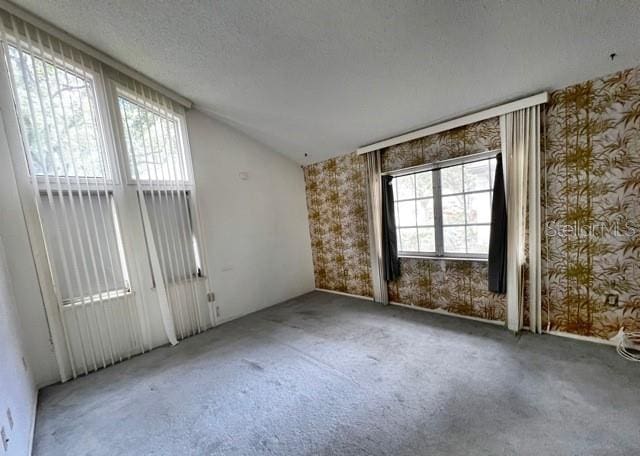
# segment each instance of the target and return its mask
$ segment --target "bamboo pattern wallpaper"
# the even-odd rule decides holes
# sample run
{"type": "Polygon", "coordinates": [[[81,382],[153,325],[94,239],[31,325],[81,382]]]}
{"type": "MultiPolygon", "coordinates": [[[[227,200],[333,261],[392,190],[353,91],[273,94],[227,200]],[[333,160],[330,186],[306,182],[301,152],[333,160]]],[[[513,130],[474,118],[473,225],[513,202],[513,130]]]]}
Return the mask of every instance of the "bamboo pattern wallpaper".
{"type": "Polygon", "coordinates": [[[370,269],[365,166],[364,157],[354,153],[304,167],[304,172],[316,287],[319,288],[364,296],[372,296],[371,274],[370,269]]]}
{"type": "Polygon", "coordinates": [[[390,301],[431,309],[437,309],[461,315],[491,320],[503,321],[505,317],[505,302],[503,296],[494,294],[487,291],[487,263],[479,261],[435,260],[416,258],[401,258],[402,275],[399,279],[388,287],[390,301]]]}
{"type": "MultiPolygon", "coordinates": [[[[368,228],[366,202],[365,158],[354,153],[307,166],[304,170],[316,287],[366,296],[372,296],[369,260],[368,228]]],[[[487,290],[487,264],[483,262],[467,262],[402,258],[402,278],[388,287],[391,301],[433,309],[439,309],[463,315],[502,321],[505,313],[504,297],[491,295],[487,290]]],[[[499,122],[495,118],[389,148],[382,155],[383,169],[387,171],[499,148],[500,144],[499,122]]]]}
{"type": "Polygon", "coordinates": [[[391,171],[441,160],[449,159],[490,150],[496,150],[500,148],[500,130],[498,117],[487,120],[437,134],[411,141],[387,148],[383,151],[382,167],[383,171],[391,171]]]}
{"type": "MultiPolygon", "coordinates": [[[[640,330],[640,67],[580,83],[554,92],[543,114],[542,174],[543,178],[542,314],[544,326],[551,330],[608,339],[614,336],[623,325],[626,330],[640,330]],[[614,304],[607,303],[608,294],[614,295],[614,304]]],[[[353,154],[305,167],[311,236],[317,287],[371,296],[371,285],[369,265],[364,160],[353,154]]],[[[434,260],[403,258],[401,279],[389,286],[390,299],[397,302],[492,320],[505,320],[505,298],[486,292],[487,267],[484,262],[434,260]]],[[[498,118],[391,147],[383,151],[383,169],[387,171],[499,148],[500,139],[498,118]]]]}
{"type": "Polygon", "coordinates": [[[544,155],[544,172],[546,183],[543,211],[546,215],[543,259],[543,318],[548,318],[550,329],[603,338],[612,338],[622,325],[627,329],[640,330],[640,233],[638,229],[640,178],[640,67],[578,84],[553,93],[546,113],[544,155]],[[618,294],[618,306],[612,306],[606,302],[606,294],[618,294]]]}
{"type": "MultiPolygon", "coordinates": [[[[505,297],[487,292],[488,268],[486,262],[478,261],[439,260],[417,258],[401,258],[401,277],[388,287],[390,301],[426,308],[442,310],[461,315],[492,320],[504,320],[506,309],[505,297]]],[[[487,120],[387,148],[382,152],[382,167],[385,172],[500,148],[500,130],[498,117],[487,120]]]]}

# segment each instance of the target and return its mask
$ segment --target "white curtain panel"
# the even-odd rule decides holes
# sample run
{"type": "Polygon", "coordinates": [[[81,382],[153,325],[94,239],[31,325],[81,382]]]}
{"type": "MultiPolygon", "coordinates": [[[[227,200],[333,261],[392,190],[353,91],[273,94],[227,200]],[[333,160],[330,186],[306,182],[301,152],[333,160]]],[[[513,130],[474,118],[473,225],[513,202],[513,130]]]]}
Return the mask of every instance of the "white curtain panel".
{"type": "Polygon", "coordinates": [[[384,271],[382,249],[382,212],[381,155],[379,150],[366,153],[367,182],[369,238],[370,242],[370,259],[372,275],[373,293],[374,301],[385,304],[389,304],[387,287],[387,283],[384,277],[384,271]]]}
{"type": "Polygon", "coordinates": [[[523,329],[525,310],[525,272],[527,260],[526,241],[528,240],[528,283],[527,302],[529,313],[529,329],[534,332],[541,332],[541,282],[540,257],[540,105],[536,105],[500,116],[501,141],[504,164],[508,219],[507,302],[507,327],[514,332],[523,329]]]}

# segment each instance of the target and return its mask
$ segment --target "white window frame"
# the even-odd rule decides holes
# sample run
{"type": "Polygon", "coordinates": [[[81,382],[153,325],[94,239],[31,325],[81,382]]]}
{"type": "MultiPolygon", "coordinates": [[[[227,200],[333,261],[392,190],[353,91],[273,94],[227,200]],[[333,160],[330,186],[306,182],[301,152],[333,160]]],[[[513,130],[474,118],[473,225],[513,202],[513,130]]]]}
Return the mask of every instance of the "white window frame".
{"type": "MultiPolygon", "coordinates": [[[[197,273],[193,278],[204,280],[208,279],[206,268],[201,259],[206,255],[204,242],[202,240],[199,211],[197,205],[195,180],[191,160],[191,150],[188,135],[186,116],[161,106],[135,93],[119,82],[110,80],[112,114],[113,112],[120,149],[121,158],[120,162],[121,172],[125,179],[130,191],[136,192],[138,187],[142,192],[167,191],[184,192],[188,197],[189,223],[192,230],[192,246],[197,273]],[[122,127],[123,121],[118,98],[123,98],[132,103],[136,104],[176,123],[179,144],[186,174],[186,180],[164,181],[165,180],[143,179],[138,180],[132,174],[127,147],[126,133],[122,127]]],[[[149,241],[145,228],[143,230],[149,268],[149,276],[151,283],[151,290],[156,290],[156,278],[150,264],[150,250],[149,241]]],[[[187,282],[188,278],[183,278],[176,283],[187,282]]],[[[137,207],[140,202],[136,202],[137,207]]]]}
{"type": "MultiPolygon", "coordinates": [[[[122,231],[114,198],[120,183],[118,167],[118,157],[112,137],[106,109],[106,99],[103,90],[105,82],[102,74],[88,67],[72,64],[41,48],[35,49],[22,39],[18,40],[12,35],[5,35],[7,48],[19,46],[23,49],[18,51],[42,62],[43,65],[51,65],[57,70],[65,71],[89,84],[88,94],[95,116],[92,120],[93,126],[106,176],[58,176],[54,174],[34,174],[28,164],[26,139],[22,137],[23,133],[17,120],[19,141],[24,145],[20,148],[24,155],[24,161],[19,161],[24,167],[24,173],[17,174],[18,178],[22,174],[27,182],[37,181],[41,194],[46,194],[42,187],[48,179],[49,190],[54,194],[71,194],[77,197],[85,192],[105,193],[108,197],[107,206],[112,215],[113,230],[117,246],[115,257],[121,270],[124,282],[122,287],[93,293],[83,296],[59,297],[62,307],[68,307],[76,305],[92,305],[133,293],[127,260],[123,246],[122,231]]],[[[8,72],[7,73],[8,86],[4,87],[14,103],[18,102],[14,97],[8,72]]],[[[0,51],[2,58],[7,60],[2,64],[8,69],[10,56],[0,51]]],[[[56,271],[50,266],[56,284],[60,271],[56,271]]],[[[44,228],[38,215],[37,231],[44,228]]],[[[19,111],[16,105],[16,118],[19,111]]]]}
{"type": "MultiPolygon", "coordinates": [[[[24,216],[40,290],[47,315],[50,334],[62,381],[113,363],[120,356],[130,356],[132,352],[116,352],[121,348],[106,345],[99,331],[94,338],[91,328],[74,330],[83,355],[80,360],[68,338],[66,315],[93,312],[92,307],[116,300],[125,300],[131,307],[131,326],[126,328],[129,350],[144,351],[153,347],[157,339],[151,331],[149,310],[166,315],[166,300],[152,289],[146,256],[139,247],[144,245],[143,225],[137,201],[137,190],[127,182],[128,163],[124,160],[126,153],[117,119],[119,111],[114,101],[114,85],[122,81],[140,88],[153,99],[172,100],[188,108],[189,102],[99,54],[83,51],[83,44],[68,37],[33,17],[26,18],[7,9],[10,23],[0,26],[0,54],[2,66],[0,73],[0,115],[6,135],[7,149],[24,216]],[[96,133],[108,168],[104,176],[67,176],[60,176],[63,182],[55,183],[57,168],[44,168],[46,174],[39,175],[30,167],[29,145],[23,136],[21,113],[16,101],[7,45],[20,47],[22,52],[62,70],[70,72],[90,83],[90,93],[96,133]],[[95,294],[88,290],[81,296],[63,299],[59,292],[57,274],[49,258],[39,207],[39,190],[46,187],[47,192],[77,192],[94,191],[109,194],[116,232],[117,254],[122,259],[123,277],[129,277],[123,289],[102,291],[95,294]],[[59,39],[61,46],[69,46],[73,55],[55,45],[49,45],[59,39]],[[149,303],[158,303],[158,309],[151,307],[149,303]],[[88,359],[84,359],[86,347],[88,359]]],[[[202,287],[209,296],[211,283],[207,275],[206,246],[196,198],[186,120],[181,108],[166,110],[179,118],[179,130],[186,159],[189,191],[192,197],[193,221],[198,238],[202,287]]],[[[210,301],[207,305],[209,318],[198,322],[198,331],[218,323],[210,301]]],[[[173,321],[165,322],[165,333],[171,343],[177,343],[173,321]]]]}
{"type": "MultiPolygon", "coordinates": [[[[62,297],[62,305],[65,307],[76,305],[92,305],[100,301],[104,301],[133,293],[130,276],[123,242],[122,231],[115,202],[113,189],[108,189],[106,193],[108,197],[108,201],[104,204],[108,204],[108,209],[111,214],[112,220],[113,235],[116,243],[116,248],[114,254],[120,268],[122,274],[124,285],[120,288],[114,288],[83,296],[62,297]]],[[[80,193],[87,192],[87,189],[80,190],[72,188],[71,193],[78,198],[80,193]]],[[[67,188],[61,191],[57,190],[53,190],[54,193],[68,194],[67,188]]],[[[41,191],[41,195],[46,194],[41,191]]]]}
{"type": "MultiPolygon", "coordinates": [[[[501,150],[492,150],[483,152],[430,163],[383,173],[383,175],[389,175],[395,178],[431,171],[432,175],[435,240],[435,252],[419,252],[398,250],[398,257],[461,260],[469,260],[488,261],[488,254],[444,252],[442,202],[442,193],[440,173],[441,169],[495,158],[501,150]]],[[[462,193],[451,194],[447,196],[463,195],[486,192],[487,190],[464,192],[464,188],[462,193]]],[[[394,193],[394,212],[396,216],[396,226],[398,226],[397,219],[396,195],[394,193]]],[[[463,227],[478,225],[486,226],[486,223],[472,224],[464,223],[463,227]]],[[[425,198],[415,198],[416,201],[425,198]]],[[[494,178],[495,174],[490,177],[494,178]]]]}
{"type": "MultiPolygon", "coordinates": [[[[81,67],[62,60],[53,54],[41,49],[37,53],[27,50],[22,51],[33,59],[37,59],[56,68],[71,73],[76,77],[87,81],[90,85],[91,101],[95,103],[96,125],[96,132],[98,141],[104,149],[103,157],[108,175],[104,177],[69,176],[70,184],[73,188],[85,189],[85,185],[106,186],[112,189],[120,183],[118,170],[115,165],[118,161],[114,143],[111,139],[111,133],[106,105],[105,95],[102,89],[106,85],[102,74],[88,67],[81,67]]],[[[41,184],[46,179],[46,175],[32,174],[31,169],[27,166],[27,173],[30,179],[36,178],[41,184]]],[[[16,47],[18,41],[13,35],[6,35],[7,46],[16,47]]],[[[51,189],[62,190],[67,190],[67,184],[63,187],[57,188],[54,183],[51,189]]],[[[30,47],[24,40],[20,40],[20,45],[30,47]]]]}
{"type": "MultiPolygon", "coordinates": [[[[186,180],[178,181],[161,181],[149,179],[140,179],[140,187],[153,187],[154,189],[181,190],[188,186],[190,191],[194,185],[194,180],[191,171],[189,154],[190,149],[187,137],[186,116],[159,107],[155,104],[135,94],[117,82],[112,82],[114,86],[114,106],[117,113],[118,126],[121,130],[122,121],[119,104],[119,98],[124,98],[129,102],[140,106],[144,109],[155,112],[158,115],[176,123],[179,143],[180,144],[182,157],[185,161],[186,180]]],[[[126,145],[124,145],[123,152],[123,166],[128,185],[139,185],[136,177],[131,174],[131,169],[126,145]]],[[[122,143],[126,144],[126,132],[122,131],[122,143]]]]}

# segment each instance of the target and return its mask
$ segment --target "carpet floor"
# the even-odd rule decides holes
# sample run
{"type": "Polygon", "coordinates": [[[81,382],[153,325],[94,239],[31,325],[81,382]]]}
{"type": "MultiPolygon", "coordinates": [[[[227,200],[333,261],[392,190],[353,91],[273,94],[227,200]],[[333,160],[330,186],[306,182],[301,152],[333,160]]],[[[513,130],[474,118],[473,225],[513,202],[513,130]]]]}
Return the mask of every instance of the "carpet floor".
{"type": "Polygon", "coordinates": [[[612,347],[544,335],[512,335],[502,327],[393,306],[384,307],[368,301],[321,292],[313,292],[215,328],[172,347],[164,347],[74,381],[46,388],[40,392],[34,455],[255,455],[259,454],[308,455],[640,455],[640,366],[620,358],[612,347]]]}

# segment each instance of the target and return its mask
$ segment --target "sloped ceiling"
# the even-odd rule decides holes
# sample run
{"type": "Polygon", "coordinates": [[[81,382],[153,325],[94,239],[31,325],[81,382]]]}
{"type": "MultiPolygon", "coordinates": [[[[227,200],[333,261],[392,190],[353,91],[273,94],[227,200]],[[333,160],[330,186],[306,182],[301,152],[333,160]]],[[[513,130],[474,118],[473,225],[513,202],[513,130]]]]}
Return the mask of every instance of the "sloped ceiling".
{"type": "Polygon", "coordinates": [[[194,101],[195,105],[302,164],[353,151],[358,146],[537,91],[558,87],[640,64],[640,2],[628,0],[591,1],[563,0],[464,1],[460,0],[275,0],[181,1],[159,0],[20,0],[19,5],[194,101]]]}

